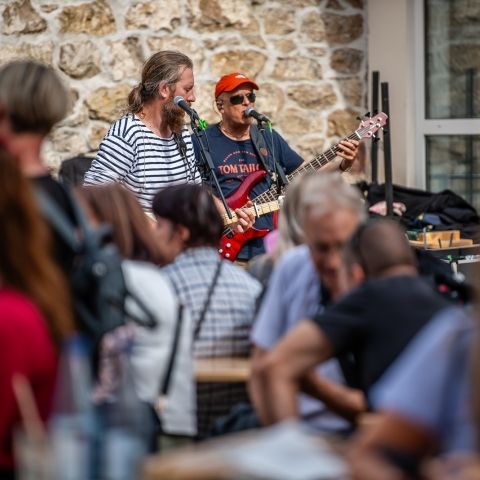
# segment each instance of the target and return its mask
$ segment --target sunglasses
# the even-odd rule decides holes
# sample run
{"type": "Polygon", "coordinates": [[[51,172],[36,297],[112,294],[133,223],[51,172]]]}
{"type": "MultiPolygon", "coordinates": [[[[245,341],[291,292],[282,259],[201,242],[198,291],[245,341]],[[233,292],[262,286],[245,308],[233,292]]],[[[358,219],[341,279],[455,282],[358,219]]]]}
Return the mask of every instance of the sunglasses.
{"type": "Polygon", "coordinates": [[[243,103],[244,99],[244,97],[246,97],[250,103],[254,103],[256,99],[256,96],[254,92],[250,92],[246,94],[237,94],[230,97],[229,100],[232,105],[239,105],[243,103]]]}

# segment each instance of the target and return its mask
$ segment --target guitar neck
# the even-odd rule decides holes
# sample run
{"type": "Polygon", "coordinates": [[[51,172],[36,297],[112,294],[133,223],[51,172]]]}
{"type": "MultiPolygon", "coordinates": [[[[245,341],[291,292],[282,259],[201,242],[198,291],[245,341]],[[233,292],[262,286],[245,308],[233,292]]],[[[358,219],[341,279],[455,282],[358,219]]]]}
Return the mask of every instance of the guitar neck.
{"type": "MultiPolygon", "coordinates": [[[[316,171],[320,169],[329,163],[333,160],[338,156],[338,152],[341,150],[338,142],[328,150],[318,155],[308,162],[303,164],[287,177],[289,181],[293,180],[295,177],[300,175],[308,171],[316,171]]],[[[357,133],[358,132],[354,132],[346,138],[349,140],[357,140],[361,138],[357,133]]]]}
{"type": "MultiPolygon", "coordinates": [[[[328,150],[318,155],[308,162],[303,164],[293,172],[287,176],[288,181],[290,182],[297,176],[309,171],[317,171],[337,157],[339,151],[341,150],[338,142],[328,150]]],[[[270,189],[256,197],[255,201],[264,202],[269,202],[277,198],[278,194],[275,188],[271,187],[270,189]]],[[[357,140],[362,138],[356,131],[347,137],[350,140],[354,139],[357,140]]]]}
{"type": "MultiPolygon", "coordinates": [[[[279,210],[281,206],[281,202],[277,199],[262,203],[255,204],[251,207],[243,209],[257,217],[270,213],[274,212],[279,210]]],[[[229,218],[228,214],[224,214],[222,217],[225,226],[233,225],[238,222],[238,218],[234,212],[232,212],[232,218],[229,218]]]]}

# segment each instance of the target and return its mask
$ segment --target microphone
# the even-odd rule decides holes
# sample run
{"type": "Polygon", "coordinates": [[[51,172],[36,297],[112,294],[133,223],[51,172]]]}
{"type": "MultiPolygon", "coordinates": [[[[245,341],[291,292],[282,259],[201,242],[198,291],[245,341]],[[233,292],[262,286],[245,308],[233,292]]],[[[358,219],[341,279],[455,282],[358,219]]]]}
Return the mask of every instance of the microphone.
{"type": "Polygon", "coordinates": [[[173,100],[173,101],[177,106],[185,111],[192,119],[196,119],[198,120],[200,119],[196,111],[192,108],[190,106],[186,100],[181,96],[175,96],[173,100]]]}
{"type": "Polygon", "coordinates": [[[250,117],[249,116],[254,118],[259,122],[265,122],[270,123],[270,119],[265,115],[258,112],[252,107],[249,107],[245,109],[244,114],[245,116],[250,117]]]}

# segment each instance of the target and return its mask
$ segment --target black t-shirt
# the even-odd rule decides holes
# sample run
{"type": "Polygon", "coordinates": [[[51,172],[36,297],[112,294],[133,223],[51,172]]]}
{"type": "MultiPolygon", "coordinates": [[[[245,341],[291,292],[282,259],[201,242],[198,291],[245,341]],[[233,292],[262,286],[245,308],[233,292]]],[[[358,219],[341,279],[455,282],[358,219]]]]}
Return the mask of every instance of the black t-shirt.
{"type": "Polygon", "coordinates": [[[380,377],[419,330],[440,310],[451,304],[431,289],[421,277],[400,276],[369,280],[338,302],[316,316],[315,321],[333,345],[335,356],[343,356],[349,353],[353,356],[353,371],[344,372],[348,385],[362,390],[367,393],[369,389],[380,377]]]}
{"type": "MultiPolygon", "coordinates": [[[[70,199],[64,187],[49,175],[45,175],[31,178],[34,188],[44,192],[46,194],[55,202],[66,215],[73,225],[76,225],[75,217],[70,199]]],[[[53,252],[58,264],[66,274],[68,274],[72,265],[74,257],[74,253],[61,237],[52,229],[53,233],[53,252]]]]}
{"type": "MultiPolygon", "coordinates": [[[[258,157],[252,140],[236,141],[225,136],[221,131],[218,125],[211,125],[206,132],[209,146],[217,177],[223,194],[227,198],[239,189],[243,182],[250,174],[264,169],[261,161],[258,157]]],[[[275,130],[266,133],[267,155],[267,167],[273,171],[273,162],[272,153],[283,168],[286,174],[292,173],[304,160],[297,154],[275,130]]],[[[254,238],[245,244],[237,258],[246,260],[264,252],[263,238],[254,238]]],[[[268,175],[254,185],[249,195],[250,199],[254,199],[259,195],[269,189],[272,183],[268,175]]],[[[258,218],[254,224],[254,228],[271,230],[273,226],[273,214],[267,214],[258,218]]],[[[193,136],[193,142],[196,158],[201,158],[197,140],[193,136]]]]}

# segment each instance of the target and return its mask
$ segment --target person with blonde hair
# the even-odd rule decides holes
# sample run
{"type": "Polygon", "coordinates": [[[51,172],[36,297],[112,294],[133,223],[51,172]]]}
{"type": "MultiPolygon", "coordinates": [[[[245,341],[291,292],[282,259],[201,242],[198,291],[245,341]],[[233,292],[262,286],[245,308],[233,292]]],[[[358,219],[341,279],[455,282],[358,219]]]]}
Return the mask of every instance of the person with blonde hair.
{"type": "Polygon", "coordinates": [[[151,56],[143,66],[140,83],[133,88],[128,97],[128,113],[113,123],[100,145],[97,155],[85,177],[85,184],[90,185],[115,182],[121,182],[134,193],[143,208],[149,212],[155,192],[166,186],[181,183],[201,183],[202,179],[195,158],[191,138],[185,124],[185,112],[173,103],[174,96],[183,96],[187,102],[195,102],[193,67],[191,59],[182,53],[175,51],[159,51],[151,56]]]}
{"type": "Polygon", "coordinates": [[[275,265],[285,253],[295,247],[304,243],[304,232],[298,218],[302,192],[306,179],[310,176],[315,174],[315,172],[307,172],[304,174],[294,179],[287,187],[285,195],[282,200],[282,203],[278,219],[278,229],[271,232],[264,238],[264,242],[273,245],[266,253],[254,257],[247,263],[247,271],[261,282],[265,289],[267,285],[275,265]]]}
{"type": "Polygon", "coordinates": [[[46,420],[50,412],[53,396],[60,343],[74,331],[68,290],[64,277],[52,258],[52,251],[48,229],[42,221],[36,206],[29,183],[23,176],[15,162],[4,150],[0,150],[0,223],[2,227],[0,239],[0,391],[2,402],[0,413],[0,477],[5,478],[13,474],[14,462],[12,447],[14,429],[19,426],[20,412],[15,398],[12,383],[16,375],[21,375],[29,382],[42,419],[46,420]]]}

